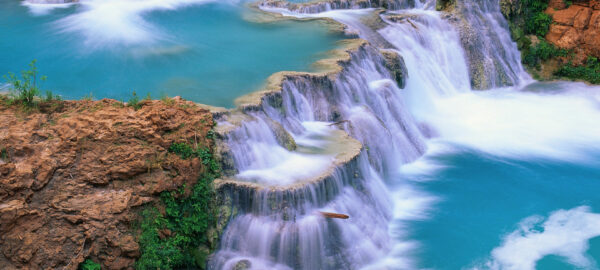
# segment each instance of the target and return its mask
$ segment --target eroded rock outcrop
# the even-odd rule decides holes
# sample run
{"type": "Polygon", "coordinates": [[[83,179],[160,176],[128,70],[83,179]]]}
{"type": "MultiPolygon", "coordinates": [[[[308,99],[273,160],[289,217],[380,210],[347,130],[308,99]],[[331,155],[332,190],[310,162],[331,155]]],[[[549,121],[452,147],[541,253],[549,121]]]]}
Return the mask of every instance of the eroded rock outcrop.
{"type": "Polygon", "coordinates": [[[550,26],[549,33],[545,36],[546,40],[558,47],[564,49],[573,50],[576,56],[574,62],[581,63],[589,56],[600,57],[600,0],[580,1],[573,1],[573,4],[568,7],[560,0],[550,1],[549,6],[545,12],[552,16],[553,22],[550,26]]]}
{"type": "Polygon", "coordinates": [[[26,113],[15,106],[0,105],[0,262],[0,269],[75,269],[87,258],[101,263],[103,269],[130,269],[140,252],[135,233],[131,229],[140,206],[157,200],[157,195],[163,191],[193,186],[204,167],[198,159],[183,160],[167,151],[172,142],[193,141],[200,145],[211,146],[206,135],[213,125],[210,112],[180,99],[174,99],[170,102],[156,101],[143,101],[139,111],[112,100],[90,101],[59,101],[40,106],[40,112],[26,113]]]}

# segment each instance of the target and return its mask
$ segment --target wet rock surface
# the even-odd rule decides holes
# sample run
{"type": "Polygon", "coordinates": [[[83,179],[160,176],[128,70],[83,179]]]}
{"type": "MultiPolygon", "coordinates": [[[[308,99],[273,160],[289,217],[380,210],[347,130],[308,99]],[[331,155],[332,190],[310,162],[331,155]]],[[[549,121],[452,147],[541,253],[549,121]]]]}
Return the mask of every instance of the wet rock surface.
{"type": "Polygon", "coordinates": [[[436,8],[444,12],[443,18],[453,25],[458,31],[464,52],[467,58],[472,88],[478,90],[490,89],[496,87],[516,85],[520,80],[519,75],[521,71],[517,68],[520,64],[516,55],[510,53],[511,39],[503,30],[510,28],[502,14],[518,13],[519,11],[511,9],[518,7],[517,2],[520,0],[507,0],[471,1],[439,0],[436,8]]]}
{"type": "Polygon", "coordinates": [[[177,98],[170,101],[144,101],[138,111],[112,100],[88,101],[59,101],[40,106],[39,111],[25,112],[15,106],[0,105],[0,239],[0,269],[76,269],[87,257],[102,264],[102,269],[130,269],[139,253],[136,235],[132,230],[140,206],[157,200],[160,192],[193,185],[202,171],[199,159],[183,160],[167,151],[171,144],[180,141],[192,141],[209,146],[206,135],[213,125],[211,113],[190,103],[177,98]]]}

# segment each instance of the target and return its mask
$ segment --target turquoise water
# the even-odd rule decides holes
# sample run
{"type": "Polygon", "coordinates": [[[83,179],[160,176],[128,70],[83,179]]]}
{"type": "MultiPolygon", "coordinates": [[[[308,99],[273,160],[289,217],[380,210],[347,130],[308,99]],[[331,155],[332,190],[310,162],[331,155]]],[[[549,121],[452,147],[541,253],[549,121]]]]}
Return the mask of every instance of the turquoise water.
{"type": "Polygon", "coordinates": [[[412,201],[413,211],[419,213],[416,218],[397,218],[393,225],[399,225],[407,231],[399,240],[418,243],[412,250],[416,269],[539,269],[543,270],[566,269],[597,269],[600,258],[600,131],[596,123],[600,116],[599,89],[580,84],[558,83],[535,83],[519,91],[491,90],[485,93],[468,93],[441,102],[456,114],[439,120],[437,124],[442,138],[430,140],[428,153],[420,160],[403,168],[396,181],[410,187],[419,196],[407,197],[401,191],[394,199],[412,201]],[[443,123],[449,123],[450,127],[442,127],[443,123]]]}
{"type": "MultiPolygon", "coordinates": [[[[423,177],[429,180],[416,185],[439,199],[430,210],[431,219],[410,222],[413,238],[422,244],[417,253],[420,267],[438,269],[460,269],[481,266],[489,263],[492,250],[502,245],[505,237],[517,229],[522,220],[534,215],[545,217],[559,209],[571,209],[581,206],[588,206],[597,213],[600,209],[600,198],[598,194],[600,187],[600,153],[593,154],[590,164],[583,164],[561,161],[537,159],[533,160],[498,157],[469,149],[459,148],[454,152],[429,157],[446,167],[429,176],[411,176],[412,180],[424,181],[423,177]]],[[[536,269],[594,269],[585,267],[579,268],[565,262],[564,256],[548,255],[538,262],[536,269]]],[[[595,258],[600,258],[600,242],[592,245],[586,254],[595,258]]],[[[515,248],[512,252],[514,257],[520,257],[519,253],[531,251],[515,248]]],[[[544,245],[543,241],[535,245],[544,245]]]]}
{"type": "Polygon", "coordinates": [[[334,48],[341,36],[330,33],[328,29],[317,22],[301,22],[289,21],[265,23],[256,23],[243,19],[253,14],[243,3],[206,3],[199,1],[194,5],[184,4],[177,0],[165,1],[82,1],[82,4],[49,10],[30,9],[13,0],[0,0],[0,73],[23,71],[31,60],[37,59],[40,73],[49,76],[44,88],[49,89],[67,99],[77,99],[91,94],[96,98],[128,99],[133,91],[144,97],[148,92],[154,97],[179,95],[187,99],[212,105],[232,107],[234,98],[259,89],[269,75],[280,70],[310,71],[312,62],[325,56],[325,52],[334,48]]]}

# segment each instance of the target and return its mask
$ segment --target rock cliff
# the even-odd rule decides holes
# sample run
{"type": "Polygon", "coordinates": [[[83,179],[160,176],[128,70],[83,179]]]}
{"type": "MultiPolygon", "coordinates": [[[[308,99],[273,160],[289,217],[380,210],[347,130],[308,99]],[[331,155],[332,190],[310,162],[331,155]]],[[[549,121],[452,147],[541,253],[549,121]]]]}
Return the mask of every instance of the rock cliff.
{"type": "Polygon", "coordinates": [[[0,253],[0,269],[76,269],[80,263],[87,259],[99,262],[103,269],[131,269],[136,258],[141,256],[136,234],[132,229],[139,218],[138,212],[144,205],[157,202],[159,192],[192,187],[205,167],[198,158],[184,160],[167,150],[175,142],[193,142],[204,147],[213,147],[207,135],[213,126],[212,115],[207,111],[178,98],[161,101],[142,101],[138,110],[113,100],[88,101],[57,101],[40,104],[39,109],[27,112],[16,106],[7,106],[0,95],[0,253]]]}
{"type": "Polygon", "coordinates": [[[568,7],[563,0],[551,0],[548,7],[545,12],[552,16],[553,23],[550,26],[549,31],[545,37],[547,41],[562,49],[573,50],[576,56],[574,60],[578,63],[582,63],[589,56],[600,57],[600,0],[575,1],[568,7]]]}

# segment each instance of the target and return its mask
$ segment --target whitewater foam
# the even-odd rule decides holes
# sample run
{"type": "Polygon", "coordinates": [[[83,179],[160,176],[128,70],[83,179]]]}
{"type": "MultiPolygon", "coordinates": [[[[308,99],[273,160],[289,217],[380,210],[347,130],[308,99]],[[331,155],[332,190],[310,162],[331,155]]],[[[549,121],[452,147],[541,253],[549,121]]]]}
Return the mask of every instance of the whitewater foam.
{"type": "Polygon", "coordinates": [[[241,148],[235,151],[240,170],[236,178],[247,181],[261,183],[274,186],[282,186],[289,185],[302,180],[313,179],[328,171],[335,159],[335,153],[329,153],[326,149],[334,140],[334,128],[325,122],[309,121],[301,122],[304,132],[296,136],[294,140],[298,146],[298,151],[292,151],[279,145],[275,136],[271,133],[267,122],[259,117],[256,117],[256,121],[245,123],[244,130],[236,134],[232,142],[242,138],[253,143],[241,144],[232,143],[234,149],[241,148]]]}
{"type": "Polygon", "coordinates": [[[473,267],[477,269],[535,270],[536,262],[549,255],[555,255],[565,258],[567,263],[579,268],[590,269],[596,269],[596,261],[585,253],[589,247],[589,240],[600,235],[600,214],[594,213],[586,205],[571,209],[554,211],[547,219],[540,216],[531,216],[519,223],[519,228],[505,237],[502,245],[494,249],[491,253],[491,259],[481,266],[473,267]]]}
{"type": "MultiPolygon", "coordinates": [[[[396,23],[388,21],[391,25],[379,31],[398,51],[403,57],[409,73],[405,90],[401,93],[406,99],[410,110],[420,124],[433,132],[433,144],[461,145],[498,155],[517,157],[543,156],[545,157],[584,160],[585,156],[581,150],[600,147],[600,128],[597,124],[600,120],[597,98],[600,92],[600,88],[587,86],[581,83],[544,83],[542,87],[536,87],[537,83],[510,88],[497,88],[492,91],[478,92],[471,91],[467,61],[457,32],[434,11],[411,10],[401,14],[412,23],[400,21],[396,23]]],[[[452,152],[452,146],[445,149],[452,152]]]]}
{"type": "Polygon", "coordinates": [[[435,101],[435,110],[431,110],[429,114],[422,115],[421,119],[435,128],[440,135],[440,140],[467,146],[494,154],[507,156],[522,157],[540,156],[574,160],[585,160],[585,150],[599,149],[600,135],[600,109],[594,97],[600,89],[585,88],[586,93],[582,93],[582,84],[563,84],[564,92],[551,94],[525,92],[514,89],[498,89],[493,91],[464,93],[441,99],[435,101]]]}

